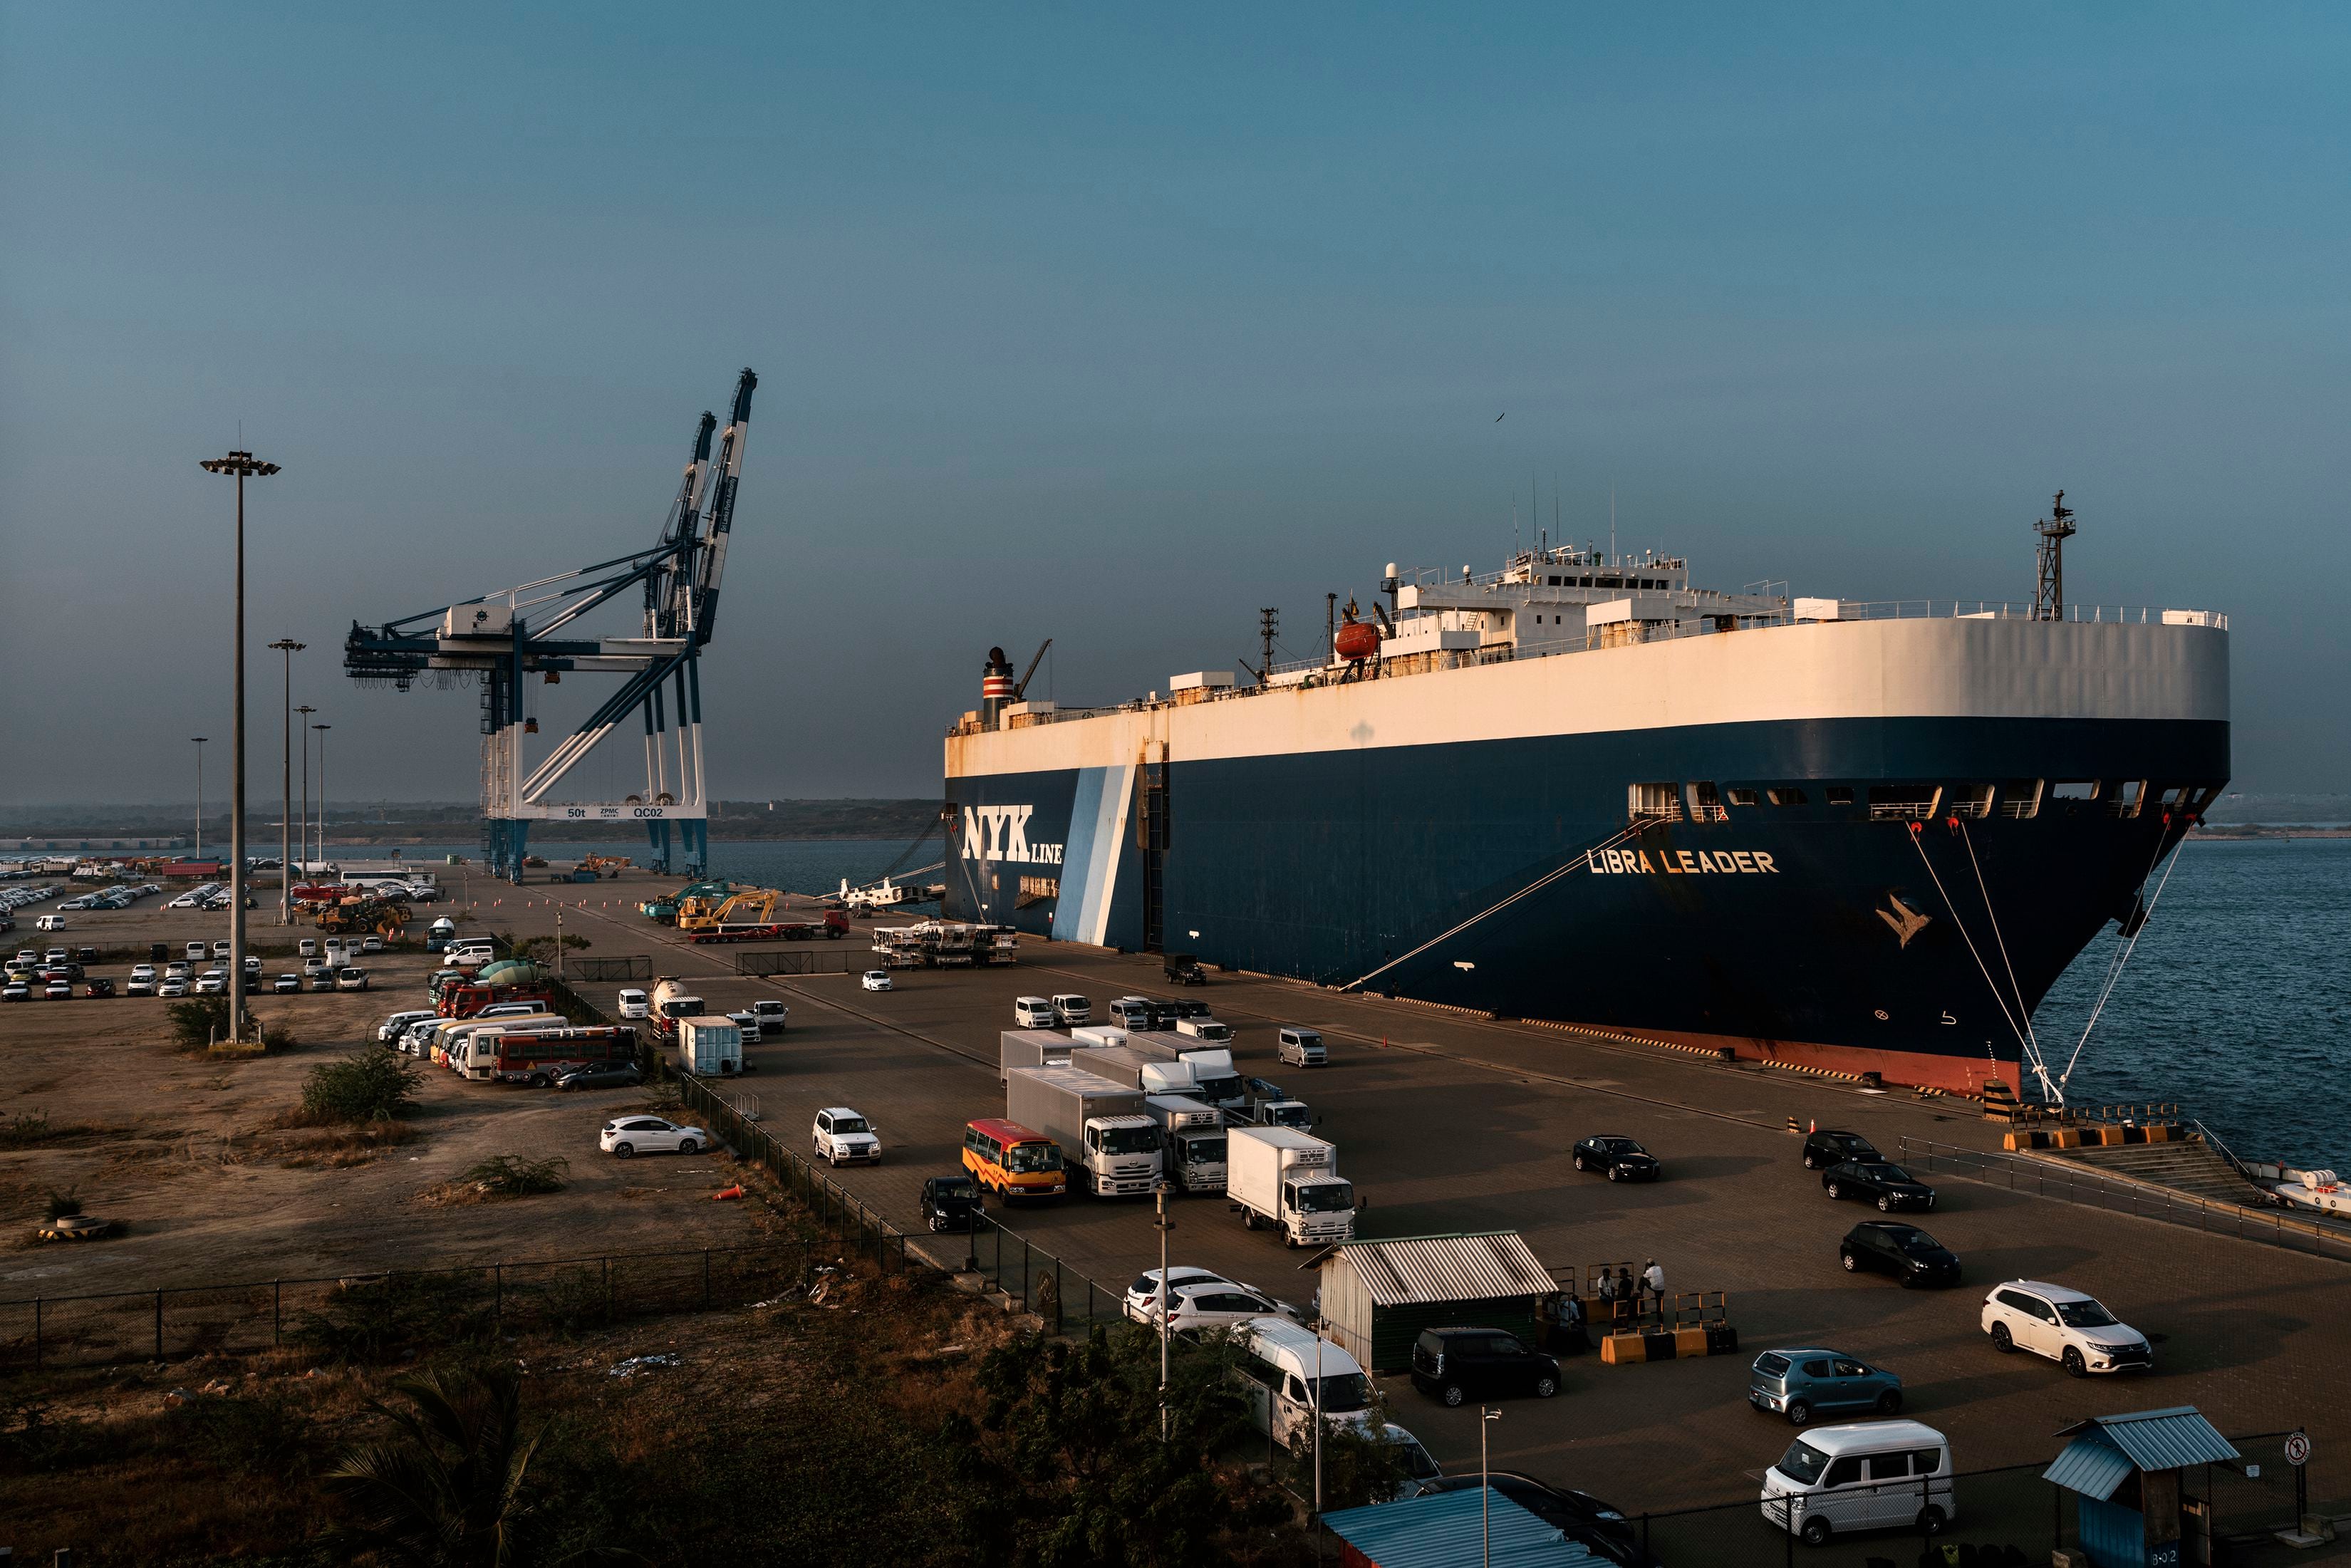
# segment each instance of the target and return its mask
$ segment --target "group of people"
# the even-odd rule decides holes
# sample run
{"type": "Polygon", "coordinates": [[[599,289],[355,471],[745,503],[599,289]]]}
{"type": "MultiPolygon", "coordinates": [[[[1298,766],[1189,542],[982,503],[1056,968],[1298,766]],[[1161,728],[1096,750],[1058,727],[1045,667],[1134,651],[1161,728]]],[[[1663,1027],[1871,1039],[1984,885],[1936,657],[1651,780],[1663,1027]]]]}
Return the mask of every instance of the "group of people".
{"type": "MultiPolygon", "coordinates": [[[[1645,1307],[1662,1315],[1665,1308],[1665,1277],[1661,1267],[1653,1257],[1636,1277],[1627,1265],[1620,1265],[1613,1271],[1602,1267],[1593,1285],[1596,1305],[1588,1310],[1606,1326],[1639,1317],[1645,1307]]],[[[1539,1315],[1544,1319],[1545,1339],[1554,1350],[1588,1350],[1587,1304],[1571,1281],[1566,1291],[1539,1315]]]]}
{"type": "MultiPolygon", "coordinates": [[[[1637,1315],[1646,1296],[1648,1309],[1663,1312],[1665,1301],[1665,1275],[1656,1260],[1650,1258],[1638,1278],[1633,1275],[1628,1265],[1619,1265],[1613,1274],[1603,1267],[1595,1283],[1595,1295],[1601,1301],[1630,1303],[1629,1310],[1637,1315]]],[[[1615,1308],[1608,1308],[1608,1315],[1614,1315],[1615,1308]]]]}

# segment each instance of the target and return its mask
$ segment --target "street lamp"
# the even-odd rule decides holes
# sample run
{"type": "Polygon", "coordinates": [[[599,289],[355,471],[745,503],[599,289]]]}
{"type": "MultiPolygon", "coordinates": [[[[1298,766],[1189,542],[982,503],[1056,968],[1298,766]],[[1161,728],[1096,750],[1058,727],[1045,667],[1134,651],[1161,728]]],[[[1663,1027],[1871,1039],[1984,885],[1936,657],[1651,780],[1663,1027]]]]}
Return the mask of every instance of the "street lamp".
{"type": "Polygon", "coordinates": [[[193,859],[201,860],[202,852],[203,788],[202,747],[209,738],[204,737],[190,737],[196,747],[197,801],[196,805],[194,853],[193,859]]]}
{"type": "Polygon", "coordinates": [[[319,746],[320,765],[318,841],[318,859],[324,865],[324,841],[328,814],[327,793],[326,732],[332,727],[324,723],[311,727],[319,733],[319,746]]]}
{"type": "Polygon", "coordinates": [[[1488,1426],[1500,1418],[1500,1409],[1480,1406],[1481,1526],[1482,1560],[1487,1568],[1490,1568],[1490,1475],[1488,1456],[1488,1426]]]}
{"type": "Polygon", "coordinates": [[[1164,1176],[1155,1180],[1154,1188],[1157,1213],[1154,1224],[1160,1236],[1160,1266],[1156,1287],[1160,1357],[1159,1399],[1163,1444],[1170,1439],[1172,1416],[1168,1399],[1169,1383],[1169,1331],[1168,1237],[1176,1224],[1166,1215],[1166,1199],[1171,1182],[1164,1176]]]}
{"type": "Polygon", "coordinates": [[[285,658],[285,696],[284,734],[281,757],[282,781],[281,831],[281,892],[280,925],[284,926],[291,924],[290,904],[291,734],[290,653],[303,650],[307,644],[291,639],[282,639],[268,644],[271,649],[283,652],[285,658]]]}
{"type": "Polygon", "coordinates": [[[295,709],[305,720],[302,740],[304,749],[301,759],[302,779],[302,810],[303,826],[301,844],[302,857],[306,865],[306,878],[310,860],[310,824],[308,764],[308,716],[319,710],[307,705],[295,709]]]}
{"type": "Polygon", "coordinates": [[[247,478],[273,476],[281,471],[278,465],[256,460],[249,451],[233,450],[223,458],[202,460],[201,466],[210,473],[235,476],[236,483],[236,522],[234,651],[234,686],[231,902],[229,1041],[242,1044],[242,1019],[244,1015],[246,876],[245,839],[246,801],[245,674],[245,486],[247,478]]]}

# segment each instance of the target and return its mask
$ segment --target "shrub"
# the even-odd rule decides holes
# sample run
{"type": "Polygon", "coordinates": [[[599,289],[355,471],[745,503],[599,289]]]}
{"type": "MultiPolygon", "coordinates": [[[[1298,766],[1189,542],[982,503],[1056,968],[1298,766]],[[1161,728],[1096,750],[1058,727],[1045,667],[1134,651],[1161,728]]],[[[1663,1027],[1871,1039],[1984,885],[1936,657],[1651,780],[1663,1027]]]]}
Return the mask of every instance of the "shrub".
{"type": "Polygon", "coordinates": [[[44,1142],[57,1131],[47,1113],[37,1110],[13,1113],[5,1124],[0,1124],[0,1147],[26,1147],[44,1142]]]}
{"type": "Polygon", "coordinates": [[[173,1448],[225,1470],[277,1479],[308,1470],[317,1450],[308,1419],[297,1402],[282,1390],[270,1390],[251,1396],[207,1396],[194,1398],[169,1411],[167,1422],[173,1448]]]}
{"type": "Polygon", "coordinates": [[[53,1188],[47,1192],[45,1206],[46,1218],[52,1221],[83,1214],[83,1206],[76,1189],[70,1187],[60,1191],[53,1188]]]}
{"type": "Polygon", "coordinates": [[[416,1101],[421,1071],[407,1058],[381,1047],[366,1047],[340,1061],[311,1067],[303,1087],[302,1109],[308,1117],[321,1122],[358,1123],[392,1119],[404,1113],[416,1101]]]}
{"type": "Polygon", "coordinates": [[[319,1311],[298,1313],[287,1333],[293,1342],[348,1362],[374,1362],[394,1359],[419,1345],[451,1346],[487,1332],[492,1322],[485,1303],[490,1289],[476,1272],[456,1274],[399,1274],[339,1283],[319,1311]]]}
{"type": "MultiPolygon", "coordinates": [[[[225,996],[196,997],[172,1003],[167,1011],[175,1043],[183,1049],[202,1051],[217,1040],[225,1040],[229,1032],[229,998],[225,996]]],[[[256,1027],[249,1009],[244,1017],[245,1031],[250,1034],[256,1027]]]]}
{"type": "Polygon", "coordinates": [[[499,1155],[479,1162],[464,1172],[458,1179],[461,1184],[470,1184],[493,1196],[519,1197],[558,1192],[564,1187],[563,1175],[568,1172],[568,1161],[560,1156],[541,1160],[531,1160],[511,1155],[499,1155]]]}

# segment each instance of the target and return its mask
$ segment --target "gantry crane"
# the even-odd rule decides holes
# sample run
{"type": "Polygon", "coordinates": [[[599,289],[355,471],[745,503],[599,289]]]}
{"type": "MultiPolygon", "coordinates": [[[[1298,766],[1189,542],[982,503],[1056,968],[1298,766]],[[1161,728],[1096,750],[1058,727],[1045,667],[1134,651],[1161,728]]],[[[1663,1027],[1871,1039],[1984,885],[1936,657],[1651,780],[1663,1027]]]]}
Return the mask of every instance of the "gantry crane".
{"type": "Polygon", "coordinates": [[[420,678],[455,685],[480,679],[485,852],[494,872],[519,882],[530,821],[643,822],[649,833],[652,870],[669,872],[674,823],[685,872],[698,879],[707,869],[707,808],[703,770],[698,658],[712,638],[757,375],[742,371],[723,432],[711,412],[701,414],[689,462],[654,547],[370,628],[354,623],[346,642],[345,672],[360,683],[407,690],[420,678]],[[552,685],[566,673],[624,674],[621,687],[534,767],[527,762],[523,738],[538,728],[526,707],[526,678],[535,674],[552,685]],[[619,802],[555,800],[549,792],[633,711],[643,713],[645,787],[619,802]],[[573,624],[638,583],[644,590],[642,636],[583,637],[573,624]]]}

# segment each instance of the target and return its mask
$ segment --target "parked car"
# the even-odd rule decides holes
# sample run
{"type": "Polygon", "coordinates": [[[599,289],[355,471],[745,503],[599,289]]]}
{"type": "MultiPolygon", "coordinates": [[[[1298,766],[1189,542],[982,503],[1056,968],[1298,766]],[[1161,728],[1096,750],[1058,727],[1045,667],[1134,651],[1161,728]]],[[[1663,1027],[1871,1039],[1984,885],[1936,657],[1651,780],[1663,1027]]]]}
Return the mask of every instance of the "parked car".
{"type": "Polygon", "coordinates": [[[920,1207],[931,1232],[973,1229],[984,1206],[977,1185],[969,1175],[958,1175],[926,1178],[922,1189],[920,1207]]]}
{"type": "Polygon", "coordinates": [[[1584,1139],[1573,1145],[1572,1163],[1578,1172],[1602,1171],[1613,1181],[1655,1181],[1662,1176],[1661,1163],[1633,1139],[1619,1135],[1598,1135],[1584,1139]]]}
{"type": "Polygon", "coordinates": [[[155,993],[162,998],[182,998],[190,994],[190,983],[185,974],[175,976],[169,976],[158,984],[155,993]]]}
{"type": "Polygon", "coordinates": [[[0,1002],[22,1002],[31,999],[31,988],[28,983],[19,980],[11,980],[4,987],[0,987],[0,1002]]]}
{"type": "MultiPolygon", "coordinates": [[[[1124,1295],[1123,1309],[1125,1315],[1134,1322],[1155,1322],[1160,1270],[1146,1270],[1130,1285],[1124,1295]]],[[[1174,1266],[1167,1270],[1168,1287],[1171,1296],[1186,1285],[1212,1283],[1231,1285],[1249,1290],[1211,1270],[1190,1266],[1174,1266]]]]}
{"type": "Polygon", "coordinates": [[[45,983],[43,993],[44,999],[69,999],[72,995],[72,987],[70,982],[63,980],[55,980],[45,983]]]}
{"type": "Polygon", "coordinates": [[[1806,1426],[1816,1414],[1863,1411],[1891,1417],[1902,1407],[1902,1382],[1897,1375],[1843,1354],[1820,1347],[1766,1350],[1751,1364],[1748,1398],[1753,1408],[1781,1414],[1792,1425],[1806,1426]]]}
{"type": "Polygon", "coordinates": [[[649,1018],[650,1007],[647,993],[642,989],[623,988],[619,992],[617,1001],[617,1015],[623,1019],[643,1019],[649,1018]]]}
{"type": "Polygon", "coordinates": [[[1877,1271],[1894,1274],[1904,1286],[1958,1284],[1961,1276],[1959,1259],[1926,1232],[1910,1225],[1884,1221],[1857,1224],[1840,1243],[1841,1264],[1847,1272],[1877,1271]]]}
{"type": "Polygon", "coordinates": [[[36,929],[43,931],[62,931],[68,929],[68,923],[62,915],[54,914],[41,915],[36,919],[36,929]]]}
{"type": "Polygon", "coordinates": [[[1913,1177],[1901,1167],[1881,1160],[1855,1161],[1833,1166],[1823,1175],[1823,1188],[1832,1199],[1858,1198],[1875,1203],[1882,1213],[1902,1208],[1934,1208],[1937,1197],[1932,1188],[1913,1177]]]}
{"type": "Polygon", "coordinates": [[[762,1036],[760,1022],[757,1015],[752,1009],[747,1008],[726,1015],[726,1020],[737,1025],[744,1045],[761,1043],[762,1036]]]}
{"type": "Polygon", "coordinates": [[[567,1092],[611,1087],[631,1087],[642,1083],[643,1074],[634,1062],[623,1062],[584,1065],[558,1074],[554,1081],[554,1087],[567,1092]]]}
{"type": "Polygon", "coordinates": [[[1998,1286],[1985,1297],[1980,1325],[2002,1353],[2021,1348],[2059,1362],[2069,1375],[2153,1370],[2151,1345],[2144,1335],[2121,1322],[2092,1296],[2054,1283],[2019,1280],[1998,1286]]]}
{"type": "Polygon", "coordinates": [[[91,977],[85,982],[84,993],[88,998],[112,998],[117,994],[113,980],[106,977],[91,977]]]}
{"type": "Polygon", "coordinates": [[[308,982],[312,991],[330,991],[338,988],[338,976],[332,968],[322,968],[308,974],[308,982]]]}
{"type": "Polygon", "coordinates": [[[213,942],[210,951],[210,957],[215,960],[226,959],[231,956],[232,943],[228,940],[223,939],[213,942]]]}
{"type": "Polygon", "coordinates": [[[300,992],[302,981],[299,974],[290,973],[278,974],[271,986],[274,994],[292,994],[300,992]]]}
{"type": "Polygon", "coordinates": [[[157,982],[157,971],[152,964],[141,964],[134,967],[126,982],[125,995],[152,995],[157,982]]]}
{"type": "MultiPolygon", "coordinates": [[[[1197,1333],[1211,1329],[1227,1328],[1261,1316],[1296,1316],[1269,1297],[1226,1281],[1207,1281],[1185,1285],[1171,1291],[1167,1304],[1167,1322],[1171,1333],[1197,1333]]],[[[1158,1306],[1155,1295],[1146,1308],[1146,1322],[1157,1324],[1158,1306]]]]}
{"type": "Polygon", "coordinates": [[[600,1136],[600,1149],[624,1159],[641,1153],[674,1152],[682,1155],[693,1155],[710,1142],[706,1132],[697,1126],[681,1125],[654,1116],[631,1116],[606,1123],[600,1136]]]}
{"type": "Polygon", "coordinates": [[[1435,1477],[1408,1486],[1405,1496],[1416,1497],[1455,1490],[1476,1490],[1484,1484],[1610,1563],[1646,1568],[1656,1561],[1639,1550],[1636,1529],[1621,1511],[1583,1491],[1553,1487],[1517,1472],[1495,1470],[1452,1477],[1435,1477]]]}
{"type": "Polygon", "coordinates": [[[191,966],[186,960],[171,960],[164,966],[162,978],[167,979],[176,978],[184,980],[191,976],[191,966]]]}
{"type": "Polygon", "coordinates": [[[364,954],[380,954],[385,950],[385,944],[381,935],[371,931],[360,937],[360,951],[364,954]]]}
{"type": "Polygon", "coordinates": [[[749,1010],[755,1015],[761,1032],[781,1034],[788,1027],[789,1009],[786,1003],[778,998],[760,998],[752,1003],[749,1010]]]}
{"type": "Polygon", "coordinates": [[[861,977],[861,985],[862,989],[872,992],[891,991],[894,988],[892,976],[885,970],[877,969],[864,972],[861,977]]]}
{"type": "Polygon", "coordinates": [[[297,945],[297,956],[307,958],[319,956],[319,945],[316,938],[307,936],[298,939],[297,945]]]}
{"type": "Polygon", "coordinates": [[[1860,1134],[1838,1130],[1818,1130],[1808,1134],[1802,1149],[1802,1164],[1807,1170],[1818,1170],[1851,1160],[1876,1160],[1883,1158],[1874,1145],[1860,1134]]]}
{"type": "Polygon", "coordinates": [[[1281,1062],[1301,1067],[1326,1065],[1327,1052],[1322,1035],[1316,1030],[1298,1026],[1284,1026],[1278,1030],[1278,1056],[1281,1062]]]}
{"type": "Polygon", "coordinates": [[[1053,1008],[1057,1024],[1063,1027],[1074,1027],[1087,1025],[1091,1020],[1091,1002],[1085,996],[1071,993],[1055,995],[1050,998],[1053,1008]]]}
{"type": "Polygon", "coordinates": [[[837,1167],[845,1161],[877,1165],[882,1154],[877,1132],[862,1115],[847,1107],[831,1107],[817,1112],[812,1129],[812,1144],[816,1156],[837,1167]]]}
{"type": "Polygon", "coordinates": [[[227,987],[227,976],[225,970],[209,969],[196,978],[194,986],[195,994],[200,995],[225,994],[227,987]]]}
{"type": "Polygon", "coordinates": [[[1560,1364],[1551,1355],[1530,1348],[1510,1333],[1482,1326],[1458,1326],[1424,1330],[1413,1346],[1411,1376],[1415,1387],[1450,1406],[1458,1406],[1468,1398],[1529,1393],[1544,1399],[1557,1395],[1561,1386],[1560,1364]]]}
{"type": "Polygon", "coordinates": [[[376,1037],[380,1042],[391,1043],[398,1040],[412,1024],[423,1019],[433,1019],[438,1015],[428,1009],[412,1009],[392,1013],[377,1029],[376,1037]]]}

